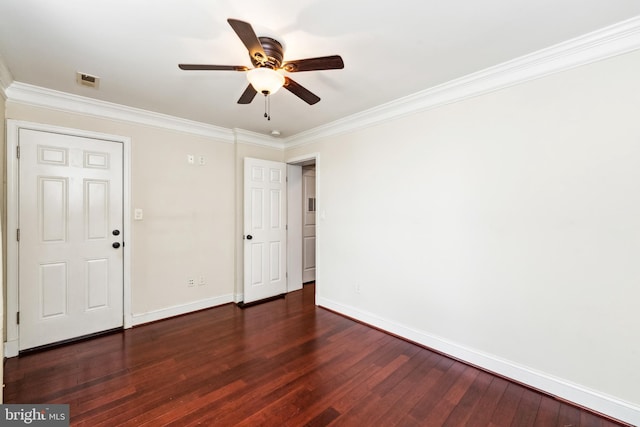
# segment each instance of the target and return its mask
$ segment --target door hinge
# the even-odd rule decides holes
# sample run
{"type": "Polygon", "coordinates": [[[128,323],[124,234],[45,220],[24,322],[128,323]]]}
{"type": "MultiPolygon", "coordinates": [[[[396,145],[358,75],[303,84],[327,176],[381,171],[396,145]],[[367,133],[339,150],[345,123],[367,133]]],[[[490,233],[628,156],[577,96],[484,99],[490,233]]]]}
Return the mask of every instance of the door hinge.
{"type": "Polygon", "coordinates": [[[20,159],[20,148],[19,144],[16,148],[16,154],[18,159],[20,159]]]}
{"type": "Polygon", "coordinates": [[[16,322],[19,326],[20,322],[20,314],[19,310],[16,314],[16,322]]]}
{"type": "Polygon", "coordinates": [[[18,243],[20,240],[20,229],[17,229],[17,233],[16,236],[18,243]]]}

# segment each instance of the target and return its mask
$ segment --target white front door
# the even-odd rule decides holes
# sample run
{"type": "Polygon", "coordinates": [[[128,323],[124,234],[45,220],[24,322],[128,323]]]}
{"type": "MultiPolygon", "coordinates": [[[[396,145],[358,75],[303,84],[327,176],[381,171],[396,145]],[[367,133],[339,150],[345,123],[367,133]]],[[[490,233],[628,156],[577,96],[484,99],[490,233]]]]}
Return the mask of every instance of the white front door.
{"type": "Polygon", "coordinates": [[[316,258],[315,254],[316,242],[316,194],[315,171],[315,166],[303,168],[303,246],[303,283],[315,281],[316,258]]]}
{"type": "Polygon", "coordinates": [[[31,348],[123,326],[123,144],[116,142],[20,128],[19,139],[19,242],[18,257],[20,350],[31,348]]]}
{"type": "Polygon", "coordinates": [[[244,304],[286,293],[287,280],[286,275],[286,243],[287,239],[286,220],[286,165],[282,163],[250,158],[245,158],[244,165],[244,304]]]}

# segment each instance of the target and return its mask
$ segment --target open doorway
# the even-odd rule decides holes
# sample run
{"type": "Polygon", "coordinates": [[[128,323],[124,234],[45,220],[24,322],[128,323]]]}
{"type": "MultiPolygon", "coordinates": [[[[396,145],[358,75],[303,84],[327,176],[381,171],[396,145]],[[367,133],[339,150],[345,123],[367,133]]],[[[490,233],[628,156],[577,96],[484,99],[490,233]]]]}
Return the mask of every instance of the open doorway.
{"type": "Polygon", "coordinates": [[[302,288],[303,284],[318,283],[319,269],[317,255],[318,230],[317,226],[319,202],[318,181],[318,158],[317,153],[303,157],[288,159],[287,163],[288,171],[288,243],[289,247],[288,262],[289,291],[302,288]]]}
{"type": "Polygon", "coordinates": [[[304,284],[315,282],[316,264],[315,245],[316,247],[316,179],[316,168],[315,163],[302,167],[302,219],[302,280],[304,284]]]}

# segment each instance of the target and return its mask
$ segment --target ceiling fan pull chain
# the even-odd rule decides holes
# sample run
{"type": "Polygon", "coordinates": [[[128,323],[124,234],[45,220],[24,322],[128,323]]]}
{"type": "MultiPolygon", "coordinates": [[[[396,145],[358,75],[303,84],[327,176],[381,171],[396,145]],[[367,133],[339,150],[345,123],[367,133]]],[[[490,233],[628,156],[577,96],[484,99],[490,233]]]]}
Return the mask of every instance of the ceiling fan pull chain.
{"type": "Polygon", "coordinates": [[[264,117],[268,119],[270,122],[270,102],[269,93],[266,93],[264,94],[265,98],[265,110],[264,117]]]}
{"type": "Polygon", "coordinates": [[[264,117],[266,118],[268,117],[267,112],[267,94],[263,95],[265,96],[264,101],[264,108],[265,112],[264,113],[264,117]]]}

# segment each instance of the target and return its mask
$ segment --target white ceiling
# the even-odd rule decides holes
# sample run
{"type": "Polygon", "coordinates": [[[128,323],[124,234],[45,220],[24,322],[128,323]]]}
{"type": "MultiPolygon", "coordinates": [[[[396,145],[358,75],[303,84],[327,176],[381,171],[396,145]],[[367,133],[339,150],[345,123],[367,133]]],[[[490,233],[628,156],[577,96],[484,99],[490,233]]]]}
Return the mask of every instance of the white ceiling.
{"type": "Polygon", "coordinates": [[[267,134],[276,128],[284,138],[299,133],[593,31],[640,14],[640,0],[397,0],[391,3],[363,0],[0,0],[0,55],[15,81],[232,129],[236,128],[267,134]],[[263,118],[264,104],[259,94],[249,106],[235,103],[247,85],[244,73],[229,71],[181,71],[177,63],[196,63],[251,66],[246,49],[227,22],[228,17],[250,22],[258,35],[270,35],[286,45],[285,60],[340,54],[345,61],[345,69],[294,73],[289,76],[323,99],[310,107],[285,89],[271,96],[271,122],[263,118]],[[76,71],[98,76],[102,79],[98,90],[75,84],[76,71]]]}

